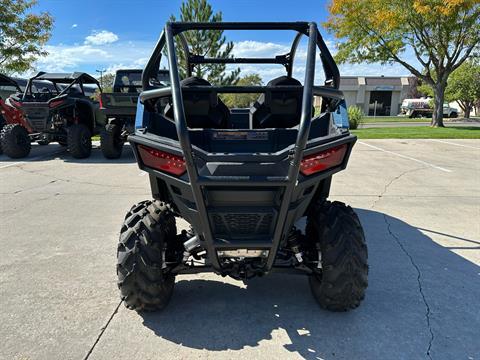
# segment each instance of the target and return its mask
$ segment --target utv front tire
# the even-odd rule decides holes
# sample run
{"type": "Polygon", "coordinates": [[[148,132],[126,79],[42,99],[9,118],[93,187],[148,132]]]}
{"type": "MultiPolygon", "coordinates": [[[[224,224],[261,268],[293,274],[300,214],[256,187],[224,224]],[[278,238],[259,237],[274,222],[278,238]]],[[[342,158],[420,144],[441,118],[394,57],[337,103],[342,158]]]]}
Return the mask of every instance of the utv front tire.
{"type": "Polygon", "coordinates": [[[86,158],[90,156],[92,147],[91,137],[92,135],[90,131],[86,125],[82,124],[75,124],[68,127],[67,132],[67,147],[70,154],[75,158],[81,159],[82,158],[86,158]]]}
{"type": "Polygon", "coordinates": [[[173,292],[175,277],[171,274],[165,274],[162,268],[162,250],[167,243],[172,241],[176,235],[175,217],[164,203],[156,201],[144,201],[134,206],[127,215],[121,230],[117,253],[117,266],[118,286],[121,293],[121,297],[127,308],[138,311],[154,311],[163,309],[168,303],[173,292]]]}
{"type": "Polygon", "coordinates": [[[4,153],[11,158],[22,158],[28,156],[31,150],[31,143],[30,138],[26,129],[22,126],[18,124],[6,124],[3,128],[0,134],[0,139],[1,147],[4,153]]]}
{"type": "Polygon", "coordinates": [[[124,142],[121,136],[121,127],[117,124],[107,124],[105,128],[101,133],[100,144],[102,152],[105,158],[110,159],[115,159],[120,157],[122,153],[124,142]]]}
{"type": "Polygon", "coordinates": [[[318,244],[320,248],[321,256],[322,271],[309,277],[309,282],[312,293],[322,308],[332,311],[346,311],[358,307],[364,298],[368,282],[368,255],[367,248],[362,227],[358,218],[352,208],[340,202],[331,203],[327,201],[320,206],[307,219],[306,235],[309,240],[318,244]]]}

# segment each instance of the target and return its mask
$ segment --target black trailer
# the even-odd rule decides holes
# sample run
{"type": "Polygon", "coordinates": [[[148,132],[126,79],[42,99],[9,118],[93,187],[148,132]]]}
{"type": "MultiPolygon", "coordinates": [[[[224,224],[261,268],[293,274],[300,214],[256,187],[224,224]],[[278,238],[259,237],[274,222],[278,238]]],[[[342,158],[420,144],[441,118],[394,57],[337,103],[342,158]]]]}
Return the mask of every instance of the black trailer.
{"type": "Polygon", "coordinates": [[[149,173],[153,199],[135,205],[126,216],[120,235],[117,271],[122,298],[128,308],[139,310],[156,310],[165,307],[172,292],[176,275],[208,271],[242,280],[276,271],[308,274],[313,294],[323,308],[336,311],[342,311],[357,307],[363,298],[367,283],[367,251],[363,232],[358,218],[351,208],[342,203],[327,201],[333,174],[345,169],[356,137],[350,134],[343,95],[339,89],[339,71],[322,38],[315,23],[300,22],[280,23],[175,23],[167,23],[143,73],[143,88],[137,109],[136,132],[129,137],[140,168],[149,173]],[[208,30],[290,30],[293,40],[289,53],[265,58],[211,58],[191,53],[183,32],[208,30]],[[213,86],[204,79],[191,76],[196,65],[206,63],[247,64],[277,64],[285,68],[285,76],[271,80],[266,86],[213,86]],[[249,109],[228,109],[218,95],[225,93],[259,93],[258,101],[249,109]],[[293,62],[300,38],[308,37],[306,68],[303,83],[293,78],[293,62]],[[171,86],[160,88],[154,83],[161,59],[165,52],[168,60],[171,86]],[[180,80],[175,41],[185,53],[187,78],[180,80]],[[315,61],[318,53],[325,73],[325,84],[314,86],[315,61]],[[191,230],[177,234],[174,217],[181,217],[191,224],[191,230]],[[314,95],[322,98],[320,114],[315,116],[312,109],[314,95]],[[304,232],[294,226],[304,216],[307,224],[304,232]],[[163,111],[159,111],[158,102],[167,98],[170,103],[163,111]]]}

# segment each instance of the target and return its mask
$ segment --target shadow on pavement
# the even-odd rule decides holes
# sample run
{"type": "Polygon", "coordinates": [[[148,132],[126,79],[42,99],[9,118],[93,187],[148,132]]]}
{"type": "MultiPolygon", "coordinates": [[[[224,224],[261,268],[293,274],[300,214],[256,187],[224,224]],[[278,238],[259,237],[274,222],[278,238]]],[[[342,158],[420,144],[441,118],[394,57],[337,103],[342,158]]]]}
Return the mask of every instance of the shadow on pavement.
{"type": "Polygon", "coordinates": [[[117,159],[108,159],[104,157],[101,150],[99,146],[94,146],[90,157],[82,159],[78,159],[74,158],[68,153],[63,157],[63,160],[68,163],[89,164],[114,164],[135,163],[135,158],[132,150],[130,144],[126,143],[124,146],[121,157],[117,159]]]}
{"type": "Polygon", "coordinates": [[[68,163],[89,164],[112,164],[135,163],[135,158],[133,152],[129,144],[125,144],[121,157],[117,159],[108,159],[104,157],[99,146],[95,145],[92,150],[90,157],[82,159],[73,158],[69,153],[66,148],[54,143],[45,146],[41,146],[34,144],[32,145],[32,149],[30,153],[27,157],[16,159],[10,158],[4,154],[0,154],[0,162],[7,164],[9,163],[24,162],[26,163],[31,162],[44,161],[48,159],[60,159],[68,163]]]}
{"type": "Polygon", "coordinates": [[[357,209],[365,229],[369,250],[370,274],[367,296],[360,308],[347,313],[330,313],[319,308],[310,293],[306,276],[274,274],[248,281],[245,288],[217,281],[195,280],[188,281],[178,277],[174,295],[168,308],[163,312],[142,314],[144,325],[163,338],[186,347],[213,351],[234,350],[257,346],[261,342],[275,338],[275,343],[270,343],[273,359],[280,346],[307,359],[355,358],[412,359],[428,358],[427,352],[431,345],[430,355],[435,359],[466,358],[480,354],[480,344],[477,340],[480,326],[480,267],[441,246],[409,224],[375,211],[357,209]]]}

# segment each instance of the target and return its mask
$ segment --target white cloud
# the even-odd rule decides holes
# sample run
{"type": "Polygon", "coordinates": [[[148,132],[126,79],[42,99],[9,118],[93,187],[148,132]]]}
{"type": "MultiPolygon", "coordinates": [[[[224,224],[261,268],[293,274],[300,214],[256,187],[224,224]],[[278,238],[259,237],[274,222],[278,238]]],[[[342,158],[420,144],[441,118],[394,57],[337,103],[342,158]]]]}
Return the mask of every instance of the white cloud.
{"type": "Polygon", "coordinates": [[[56,46],[49,45],[44,48],[48,53],[48,55],[38,60],[35,67],[39,70],[50,72],[65,72],[69,70],[74,70],[79,67],[93,61],[93,59],[100,61],[111,61],[111,57],[107,51],[87,45],[71,46],[60,45],[56,46]]]}
{"type": "Polygon", "coordinates": [[[234,43],[234,47],[232,52],[235,57],[272,57],[276,55],[281,55],[286,53],[290,51],[290,46],[269,42],[262,42],[247,40],[234,43]]]}
{"type": "MultiPolygon", "coordinates": [[[[290,52],[290,44],[253,41],[242,41],[234,43],[233,55],[236,57],[272,57],[290,52]]],[[[368,64],[345,64],[339,65],[340,74],[344,76],[352,75],[375,76],[385,75],[396,76],[402,76],[409,75],[409,71],[399,64],[387,65],[383,65],[378,63],[368,64]]],[[[281,65],[271,64],[264,65],[250,64],[242,64],[239,66],[235,65],[229,65],[227,69],[232,69],[240,67],[242,75],[256,73],[260,75],[265,83],[272,79],[286,74],[285,68],[281,65]]],[[[305,67],[307,51],[305,38],[299,45],[295,57],[293,71],[293,76],[303,82],[305,74],[305,67]]],[[[323,84],[324,78],[322,63],[317,55],[316,62],[315,84],[323,84]]],[[[332,55],[335,55],[337,48],[332,41],[325,40],[327,46],[332,55]]]]}
{"type": "Polygon", "coordinates": [[[107,44],[100,46],[96,46],[87,44],[73,45],[49,45],[44,48],[48,53],[48,55],[39,59],[35,65],[36,71],[59,72],[63,72],[84,71],[94,73],[96,69],[106,69],[112,72],[120,68],[143,68],[148,59],[154,44],[146,42],[137,42],[134,47],[125,42],[118,42],[113,44],[107,44]]]}
{"type": "MultiPolygon", "coordinates": [[[[85,71],[94,73],[96,69],[106,69],[109,73],[121,68],[143,68],[148,60],[155,42],[133,41],[116,41],[112,43],[67,45],[62,44],[46,46],[45,50],[50,54],[36,61],[36,70],[55,72],[85,71]]],[[[234,48],[233,52],[236,57],[270,57],[287,53],[290,48],[290,44],[253,41],[248,40],[234,43],[234,48]]],[[[410,74],[401,65],[361,64],[345,64],[340,66],[341,75],[388,75],[397,76],[410,74]]],[[[283,65],[274,64],[233,64],[227,66],[227,70],[240,67],[243,75],[258,73],[265,83],[271,79],[287,74],[283,65]]],[[[306,48],[302,42],[298,48],[295,59],[293,76],[303,82],[305,74],[306,48]]],[[[323,84],[324,76],[321,63],[317,56],[316,69],[316,84],[323,84]]],[[[330,43],[329,47],[334,53],[335,49],[334,44],[330,43]]]]}
{"type": "Polygon", "coordinates": [[[113,43],[119,40],[119,36],[114,33],[106,30],[101,30],[103,31],[93,31],[91,35],[87,36],[84,43],[88,45],[101,45],[113,43]]]}
{"type": "Polygon", "coordinates": [[[78,26],[78,24],[72,24],[71,28],[74,29],[72,28],[77,28],[78,26]]]}

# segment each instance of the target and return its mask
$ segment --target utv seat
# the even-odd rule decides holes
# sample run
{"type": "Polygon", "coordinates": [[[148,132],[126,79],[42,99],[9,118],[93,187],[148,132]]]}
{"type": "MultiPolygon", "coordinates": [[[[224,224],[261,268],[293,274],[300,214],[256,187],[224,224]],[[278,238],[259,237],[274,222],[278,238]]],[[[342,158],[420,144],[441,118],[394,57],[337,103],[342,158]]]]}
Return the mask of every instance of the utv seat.
{"type": "Polygon", "coordinates": [[[83,93],[77,88],[76,88],[73,87],[68,90],[68,96],[71,97],[79,98],[80,97],[84,97],[83,93]]]}
{"type": "Polygon", "coordinates": [[[267,84],[267,86],[293,86],[297,87],[286,91],[269,90],[265,93],[259,96],[258,100],[253,104],[250,110],[250,119],[252,128],[290,128],[298,125],[300,121],[303,90],[301,83],[296,79],[286,76],[282,76],[271,80],[267,84]]]}
{"type": "MultiPolygon", "coordinates": [[[[230,109],[218,98],[217,93],[213,92],[194,92],[196,93],[183,92],[183,99],[186,121],[189,128],[229,128],[230,109]]],[[[190,77],[181,81],[181,87],[200,86],[212,86],[207,80],[196,77],[190,77]]],[[[172,120],[174,119],[173,108],[172,104],[168,104],[165,108],[164,112],[164,116],[172,120]]]]}

